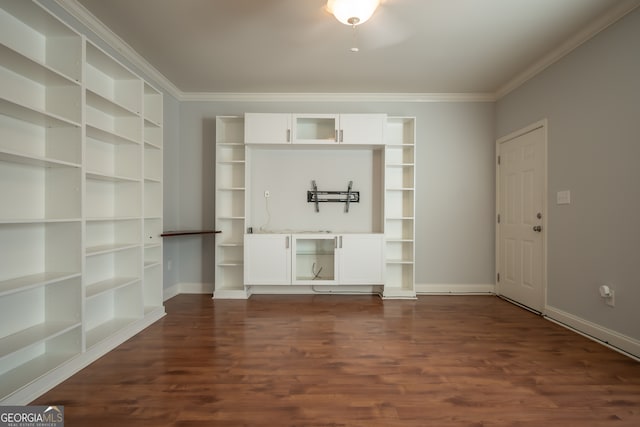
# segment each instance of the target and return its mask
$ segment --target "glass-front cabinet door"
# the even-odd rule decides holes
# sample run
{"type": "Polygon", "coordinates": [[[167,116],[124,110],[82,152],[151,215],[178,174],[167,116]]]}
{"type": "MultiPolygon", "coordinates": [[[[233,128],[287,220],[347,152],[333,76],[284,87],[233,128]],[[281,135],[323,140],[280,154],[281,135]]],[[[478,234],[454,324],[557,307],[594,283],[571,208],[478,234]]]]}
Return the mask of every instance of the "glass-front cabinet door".
{"type": "Polygon", "coordinates": [[[339,142],[339,115],[335,114],[293,114],[292,120],[293,128],[293,143],[302,144],[334,144],[339,142]]]}
{"type": "Polygon", "coordinates": [[[292,257],[293,275],[292,279],[294,284],[335,284],[338,270],[337,242],[338,237],[334,235],[324,234],[304,234],[300,235],[293,235],[292,257]]]}

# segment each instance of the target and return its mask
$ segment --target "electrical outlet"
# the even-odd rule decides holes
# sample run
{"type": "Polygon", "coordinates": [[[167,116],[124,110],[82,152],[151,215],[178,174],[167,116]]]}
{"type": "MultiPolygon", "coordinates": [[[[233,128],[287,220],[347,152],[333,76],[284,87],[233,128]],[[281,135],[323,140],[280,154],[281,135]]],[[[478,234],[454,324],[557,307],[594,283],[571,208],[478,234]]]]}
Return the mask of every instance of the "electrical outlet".
{"type": "Polygon", "coordinates": [[[168,271],[172,270],[172,260],[168,260],[167,263],[167,269],[168,271]]]}
{"type": "Polygon", "coordinates": [[[610,296],[605,299],[605,301],[608,306],[615,307],[615,292],[612,290],[610,290],[610,296]]]}
{"type": "Polygon", "coordinates": [[[264,192],[264,196],[265,198],[269,198],[270,196],[270,192],[269,190],[265,190],[264,192]]]}

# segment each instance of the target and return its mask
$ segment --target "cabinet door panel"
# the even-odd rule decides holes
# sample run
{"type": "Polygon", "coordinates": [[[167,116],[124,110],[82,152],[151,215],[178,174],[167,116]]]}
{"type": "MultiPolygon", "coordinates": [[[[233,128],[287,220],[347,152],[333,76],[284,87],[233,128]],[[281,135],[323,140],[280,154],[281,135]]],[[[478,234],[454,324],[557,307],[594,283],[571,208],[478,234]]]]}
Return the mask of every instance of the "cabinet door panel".
{"type": "Polygon", "coordinates": [[[378,145],[384,144],[384,130],[386,126],[385,118],[386,114],[340,114],[340,142],[344,144],[355,144],[378,145]]]}
{"type": "Polygon", "coordinates": [[[338,279],[337,275],[338,271],[339,255],[337,247],[338,236],[330,234],[303,234],[297,235],[293,234],[293,241],[292,257],[293,269],[292,278],[294,284],[321,285],[329,285],[338,284],[338,279]]]}
{"type": "Polygon", "coordinates": [[[248,285],[286,285],[291,284],[291,239],[290,235],[278,234],[256,234],[252,235],[245,235],[244,254],[245,283],[248,285]]]}
{"type": "Polygon", "coordinates": [[[294,144],[334,144],[339,142],[339,115],[335,114],[293,114],[292,118],[293,140],[294,144]]]}
{"type": "Polygon", "coordinates": [[[245,113],[245,144],[286,144],[291,143],[291,114],[285,113],[245,113]]]}
{"type": "Polygon", "coordinates": [[[383,284],[384,280],[384,240],[382,234],[350,234],[340,236],[341,242],[340,249],[339,278],[340,284],[383,284]]]}

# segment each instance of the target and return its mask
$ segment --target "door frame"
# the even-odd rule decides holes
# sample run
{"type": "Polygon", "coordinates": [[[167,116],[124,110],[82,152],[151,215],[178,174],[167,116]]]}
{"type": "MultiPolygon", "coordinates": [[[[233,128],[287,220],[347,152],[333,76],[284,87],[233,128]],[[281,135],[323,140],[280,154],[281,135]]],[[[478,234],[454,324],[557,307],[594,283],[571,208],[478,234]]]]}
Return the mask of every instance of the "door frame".
{"type": "MultiPolygon", "coordinates": [[[[500,191],[500,167],[499,162],[500,148],[502,144],[533,131],[542,128],[543,132],[543,160],[544,164],[543,168],[542,209],[542,285],[542,291],[543,305],[540,314],[545,315],[547,308],[547,262],[548,220],[548,120],[545,118],[541,120],[524,127],[496,140],[495,163],[496,182],[495,239],[495,294],[502,297],[498,276],[500,269],[500,225],[498,222],[498,215],[500,211],[501,192],[500,191]]],[[[524,308],[537,313],[537,311],[508,298],[504,297],[509,301],[524,308]]]]}

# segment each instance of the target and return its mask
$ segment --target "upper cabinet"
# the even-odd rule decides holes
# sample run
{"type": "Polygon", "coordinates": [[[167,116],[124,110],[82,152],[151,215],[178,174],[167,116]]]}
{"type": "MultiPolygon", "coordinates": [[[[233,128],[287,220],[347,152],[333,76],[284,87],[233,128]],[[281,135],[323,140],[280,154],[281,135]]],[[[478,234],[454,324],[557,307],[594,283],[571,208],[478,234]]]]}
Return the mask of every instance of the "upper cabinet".
{"type": "Polygon", "coordinates": [[[285,113],[246,113],[244,123],[245,131],[245,143],[250,144],[287,144],[291,143],[291,114],[285,113]]]}
{"type": "Polygon", "coordinates": [[[383,145],[386,120],[386,114],[299,114],[277,113],[246,113],[245,118],[245,144],[343,144],[366,145],[383,145]]]}
{"type": "Polygon", "coordinates": [[[339,135],[340,143],[347,144],[355,144],[384,145],[384,135],[386,124],[386,114],[340,114],[340,126],[339,135]]]}
{"type": "Polygon", "coordinates": [[[297,144],[331,144],[340,143],[339,135],[340,131],[339,126],[339,114],[293,114],[292,118],[293,134],[293,142],[297,144]]]}

